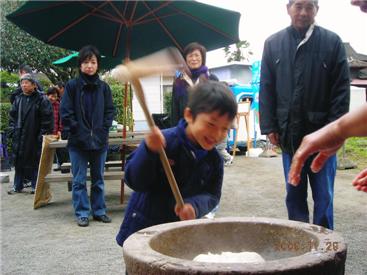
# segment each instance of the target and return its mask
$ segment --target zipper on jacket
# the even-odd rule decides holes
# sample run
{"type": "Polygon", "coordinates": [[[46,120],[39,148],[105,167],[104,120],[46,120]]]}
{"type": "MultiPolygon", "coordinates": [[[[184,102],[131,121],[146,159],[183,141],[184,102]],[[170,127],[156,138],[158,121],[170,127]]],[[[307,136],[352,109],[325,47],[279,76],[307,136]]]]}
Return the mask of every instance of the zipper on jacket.
{"type": "MultiPolygon", "coordinates": [[[[86,117],[83,103],[84,101],[84,92],[83,90],[81,91],[80,104],[82,115],[82,119],[84,122],[86,126],[91,128],[91,132],[92,130],[92,128],[88,121],[86,117]]],[[[92,120],[92,125],[93,123],[93,118],[92,120]]],[[[92,132],[91,135],[92,137],[92,132]]]]}
{"type": "Polygon", "coordinates": [[[92,138],[93,135],[93,117],[92,119],[91,132],[90,134],[92,138]]]}

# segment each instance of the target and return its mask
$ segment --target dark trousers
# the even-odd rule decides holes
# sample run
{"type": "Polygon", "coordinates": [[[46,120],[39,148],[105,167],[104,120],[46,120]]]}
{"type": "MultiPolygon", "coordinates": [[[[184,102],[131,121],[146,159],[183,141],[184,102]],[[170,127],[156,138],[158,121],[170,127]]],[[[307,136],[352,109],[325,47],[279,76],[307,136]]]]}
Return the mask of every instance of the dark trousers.
{"type": "Polygon", "coordinates": [[[29,180],[31,181],[31,185],[33,190],[36,188],[37,177],[38,173],[38,169],[36,168],[29,168],[17,167],[16,165],[15,169],[14,184],[13,186],[14,190],[19,191],[21,191],[24,187],[24,185],[23,184],[25,179],[29,180]]]}
{"type": "Polygon", "coordinates": [[[60,166],[64,163],[69,162],[69,154],[67,149],[65,148],[57,148],[56,151],[56,159],[58,166],[60,166]]]}
{"type": "Polygon", "coordinates": [[[74,148],[69,148],[70,159],[72,166],[73,181],[72,186],[72,197],[76,218],[89,217],[90,211],[89,200],[87,190],[87,176],[88,162],[90,165],[91,182],[90,197],[92,211],[92,215],[97,216],[105,215],[106,209],[104,194],[104,167],[107,154],[107,150],[99,151],[85,151],[74,148]]]}
{"type": "Polygon", "coordinates": [[[292,159],[292,155],[285,153],[282,154],[284,171],[286,182],[286,188],[287,190],[286,203],[289,219],[309,223],[309,212],[307,202],[307,191],[308,183],[309,181],[312,192],[312,197],[314,202],[313,217],[313,222],[314,224],[323,226],[329,229],[333,229],[334,226],[333,221],[333,208],[334,186],[334,181],[336,173],[336,157],[335,155],[329,158],[321,170],[317,173],[313,173],[310,168],[313,157],[309,158],[306,162],[301,173],[301,180],[298,186],[293,186],[288,183],[288,174],[292,159]]]}

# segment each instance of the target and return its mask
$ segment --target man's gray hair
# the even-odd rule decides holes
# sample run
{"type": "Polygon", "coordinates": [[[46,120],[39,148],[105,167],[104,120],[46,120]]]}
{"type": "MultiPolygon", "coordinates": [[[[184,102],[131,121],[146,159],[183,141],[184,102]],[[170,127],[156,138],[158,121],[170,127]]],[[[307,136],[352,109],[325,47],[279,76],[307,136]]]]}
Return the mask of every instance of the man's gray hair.
{"type": "MultiPolygon", "coordinates": [[[[289,0],[289,4],[293,4],[296,0],[289,0]]],[[[318,0],[312,0],[312,2],[315,2],[313,3],[318,4],[318,0]]]]}

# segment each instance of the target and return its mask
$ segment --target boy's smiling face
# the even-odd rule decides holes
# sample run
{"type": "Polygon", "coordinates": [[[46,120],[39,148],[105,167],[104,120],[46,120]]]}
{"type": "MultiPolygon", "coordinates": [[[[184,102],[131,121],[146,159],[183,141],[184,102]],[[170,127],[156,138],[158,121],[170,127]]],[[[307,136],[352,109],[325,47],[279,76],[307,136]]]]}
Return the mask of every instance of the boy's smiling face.
{"type": "Polygon", "coordinates": [[[190,141],[201,146],[204,150],[209,150],[213,149],[216,145],[224,139],[228,132],[232,124],[232,120],[228,118],[227,114],[220,115],[218,111],[207,113],[199,113],[194,120],[190,109],[186,107],[184,114],[185,120],[187,121],[188,125],[186,129],[186,133],[190,141]]]}

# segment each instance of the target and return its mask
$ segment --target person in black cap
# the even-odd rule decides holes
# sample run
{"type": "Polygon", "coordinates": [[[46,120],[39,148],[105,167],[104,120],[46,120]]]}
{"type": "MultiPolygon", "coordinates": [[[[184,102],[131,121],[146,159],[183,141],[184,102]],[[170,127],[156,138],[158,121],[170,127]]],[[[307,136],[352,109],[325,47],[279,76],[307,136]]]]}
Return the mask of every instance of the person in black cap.
{"type": "Polygon", "coordinates": [[[25,179],[31,180],[32,194],[34,193],[36,185],[38,169],[42,144],[42,135],[51,134],[53,129],[53,116],[51,103],[37,88],[35,79],[29,74],[24,74],[21,78],[20,82],[22,93],[15,97],[12,107],[9,114],[9,137],[12,138],[12,151],[15,169],[13,188],[7,192],[10,195],[22,192],[24,187],[23,183],[25,179]]]}
{"type": "MultiPolygon", "coordinates": [[[[43,91],[43,89],[39,82],[32,76],[32,70],[30,66],[26,64],[21,64],[19,67],[18,73],[20,78],[21,79],[23,75],[28,74],[30,75],[35,82],[38,91],[43,91]]],[[[17,96],[21,94],[22,94],[22,89],[20,84],[20,82],[18,86],[10,95],[10,102],[12,105],[16,97],[17,96]]]]}

